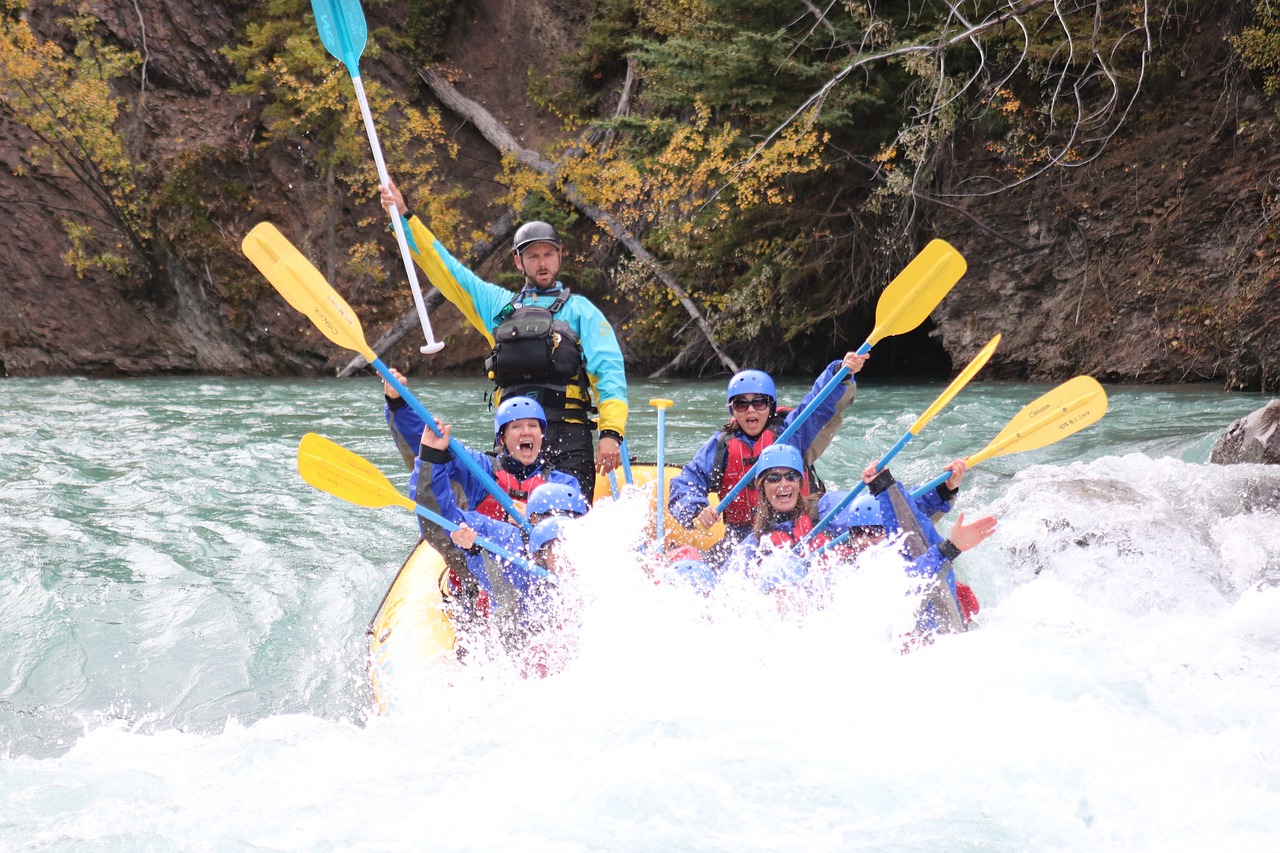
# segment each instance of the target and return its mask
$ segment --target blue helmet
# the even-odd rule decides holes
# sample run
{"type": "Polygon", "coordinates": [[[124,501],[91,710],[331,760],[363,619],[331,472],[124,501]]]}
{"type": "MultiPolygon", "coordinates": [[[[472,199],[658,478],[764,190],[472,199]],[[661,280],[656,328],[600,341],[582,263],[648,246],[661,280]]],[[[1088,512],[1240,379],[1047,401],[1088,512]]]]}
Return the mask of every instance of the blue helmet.
{"type": "Polygon", "coordinates": [[[556,512],[567,512],[582,516],[587,513],[588,507],[579,487],[566,484],[547,482],[539,485],[532,490],[526,505],[526,514],[531,516],[556,512]]]}
{"type": "Polygon", "coordinates": [[[802,455],[797,447],[789,444],[771,444],[760,454],[757,472],[757,479],[771,469],[776,468],[786,468],[804,474],[804,464],[802,455]]]}
{"type": "Polygon", "coordinates": [[[776,401],[777,397],[774,382],[767,373],[757,370],[745,370],[734,375],[728,383],[727,392],[727,400],[731,402],[734,397],[752,393],[767,396],[776,401]]]}
{"type": "Polygon", "coordinates": [[[495,441],[499,439],[505,426],[515,420],[526,418],[536,419],[541,425],[544,436],[547,428],[547,423],[544,410],[536,400],[523,396],[515,396],[503,400],[496,410],[494,419],[495,441]]]}
{"type": "Polygon", "coordinates": [[[691,559],[684,559],[672,563],[671,568],[673,572],[700,592],[709,593],[715,588],[717,578],[714,572],[705,561],[691,559]]]}
{"type": "Polygon", "coordinates": [[[551,517],[543,520],[534,526],[529,539],[530,548],[535,553],[551,542],[562,538],[565,532],[567,518],[559,517],[551,517]]]}
{"type": "Polygon", "coordinates": [[[849,527],[885,527],[884,519],[879,499],[863,491],[844,512],[849,527]]]}

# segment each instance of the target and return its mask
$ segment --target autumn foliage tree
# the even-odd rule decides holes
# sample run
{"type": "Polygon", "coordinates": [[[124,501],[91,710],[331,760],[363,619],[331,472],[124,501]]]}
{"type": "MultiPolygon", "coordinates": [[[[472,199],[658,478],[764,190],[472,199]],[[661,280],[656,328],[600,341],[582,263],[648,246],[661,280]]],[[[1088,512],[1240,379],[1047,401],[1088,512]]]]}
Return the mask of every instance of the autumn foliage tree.
{"type": "MultiPolygon", "coordinates": [[[[364,239],[341,250],[335,237],[340,200],[349,194],[366,203],[367,214],[356,223],[366,227],[385,220],[380,207],[372,204],[378,193],[377,176],[364,127],[346,67],[329,55],[319,40],[309,0],[273,0],[247,20],[241,41],[223,51],[242,76],[232,91],[264,98],[260,116],[266,131],[261,144],[265,148],[294,147],[307,171],[317,179],[322,188],[318,208],[323,219],[325,271],[332,280],[339,274],[338,256],[347,255],[342,271],[357,281],[384,282],[390,272],[376,241],[364,239]]],[[[438,160],[457,153],[445,137],[437,111],[417,109],[391,93],[385,86],[362,75],[389,168],[406,188],[412,189],[441,235],[450,236],[462,224],[455,204],[461,193],[439,185],[438,160]]],[[[383,39],[399,41],[386,30],[374,30],[364,56],[376,59],[383,39]]]]}
{"type": "MultiPolygon", "coordinates": [[[[593,189],[596,203],[626,218],[714,318],[717,333],[738,351],[767,352],[774,365],[794,366],[812,342],[838,339],[928,237],[937,212],[1089,160],[1101,150],[1122,123],[1142,86],[1161,13],[1145,4],[971,2],[796,4],[754,0],[598,0],[580,51],[566,62],[555,103],[575,128],[594,129],[603,144],[569,149],[562,180],[593,189]],[[627,72],[629,109],[610,114],[610,98],[627,72]]],[[[632,338],[654,358],[674,357],[688,338],[688,321],[674,306],[635,317],[632,338]]],[[[660,285],[642,268],[623,264],[618,280],[650,305],[669,305],[660,285]]]]}
{"type": "Polygon", "coordinates": [[[106,45],[96,30],[97,20],[85,12],[70,13],[61,20],[72,49],[68,52],[58,41],[43,39],[20,16],[25,4],[7,0],[0,16],[0,103],[30,131],[36,141],[28,152],[34,161],[45,163],[86,190],[96,207],[61,218],[71,246],[64,258],[82,278],[90,268],[99,267],[121,276],[139,276],[156,286],[163,272],[154,250],[154,212],[140,188],[146,169],[134,159],[119,128],[120,117],[130,108],[126,99],[115,91],[114,84],[134,71],[141,60],[137,53],[106,45]]]}

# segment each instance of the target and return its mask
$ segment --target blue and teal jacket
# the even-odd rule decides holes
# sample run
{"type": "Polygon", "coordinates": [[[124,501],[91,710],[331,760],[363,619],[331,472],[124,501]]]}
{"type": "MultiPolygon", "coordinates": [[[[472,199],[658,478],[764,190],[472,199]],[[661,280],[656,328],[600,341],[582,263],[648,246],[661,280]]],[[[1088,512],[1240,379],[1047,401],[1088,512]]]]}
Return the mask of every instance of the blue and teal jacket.
{"type": "MultiPolygon", "coordinates": [[[[578,337],[586,363],[587,379],[595,400],[599,429],[625,436],[628,409],[626,377],[622,354],[613,329],[600,311],[585,297],[574,293],[556,315],[557,319],[567,323],[578,337]]],[[[459,309],[469,323],[493,346],[495,329],[501,324],[500,313],[517,294],[480,278],[454,258],[418,217],[410,216],[405,222],[415,260],[442,295],[459,309]]],[[[524,304],[550,308],[564,285],[558,282],[548,291],[525,290],[524,304]]],[[[581,399],[582,389],[570,383],[565,394],[571,399],[581,399]]],[[[590,408],[591,401],[583,400],[584,408],[590,408]]]]}

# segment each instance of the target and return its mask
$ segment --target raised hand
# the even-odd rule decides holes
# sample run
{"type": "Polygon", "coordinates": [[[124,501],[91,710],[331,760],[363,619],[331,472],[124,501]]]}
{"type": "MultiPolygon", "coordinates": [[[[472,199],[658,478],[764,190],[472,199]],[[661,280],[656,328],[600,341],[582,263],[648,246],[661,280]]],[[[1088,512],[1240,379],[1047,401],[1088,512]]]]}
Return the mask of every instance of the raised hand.
{"type": "Polygon", "coordinates": [[[996,531],[997,521],[994,516],[986,516],[967,524],[964,522],[964,513],[959,513],[948,538],[957,549],[962,552],[969,550],[982,542],[996,531]]]}

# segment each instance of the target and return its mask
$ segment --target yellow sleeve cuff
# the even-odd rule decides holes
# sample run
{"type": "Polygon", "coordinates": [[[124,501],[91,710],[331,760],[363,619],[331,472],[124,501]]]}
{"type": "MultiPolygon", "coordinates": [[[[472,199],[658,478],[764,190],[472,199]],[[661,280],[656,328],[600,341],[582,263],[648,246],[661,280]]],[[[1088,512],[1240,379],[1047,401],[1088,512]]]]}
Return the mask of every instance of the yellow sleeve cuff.
{"type": "Polygon", "coordinates": [[[611,430],[625,437],[626,433],[626,423],[629,409],[627,403],[622,400],[611,399],[600,401],[598,405],[598,425],[600,430],[611,430]]]}

